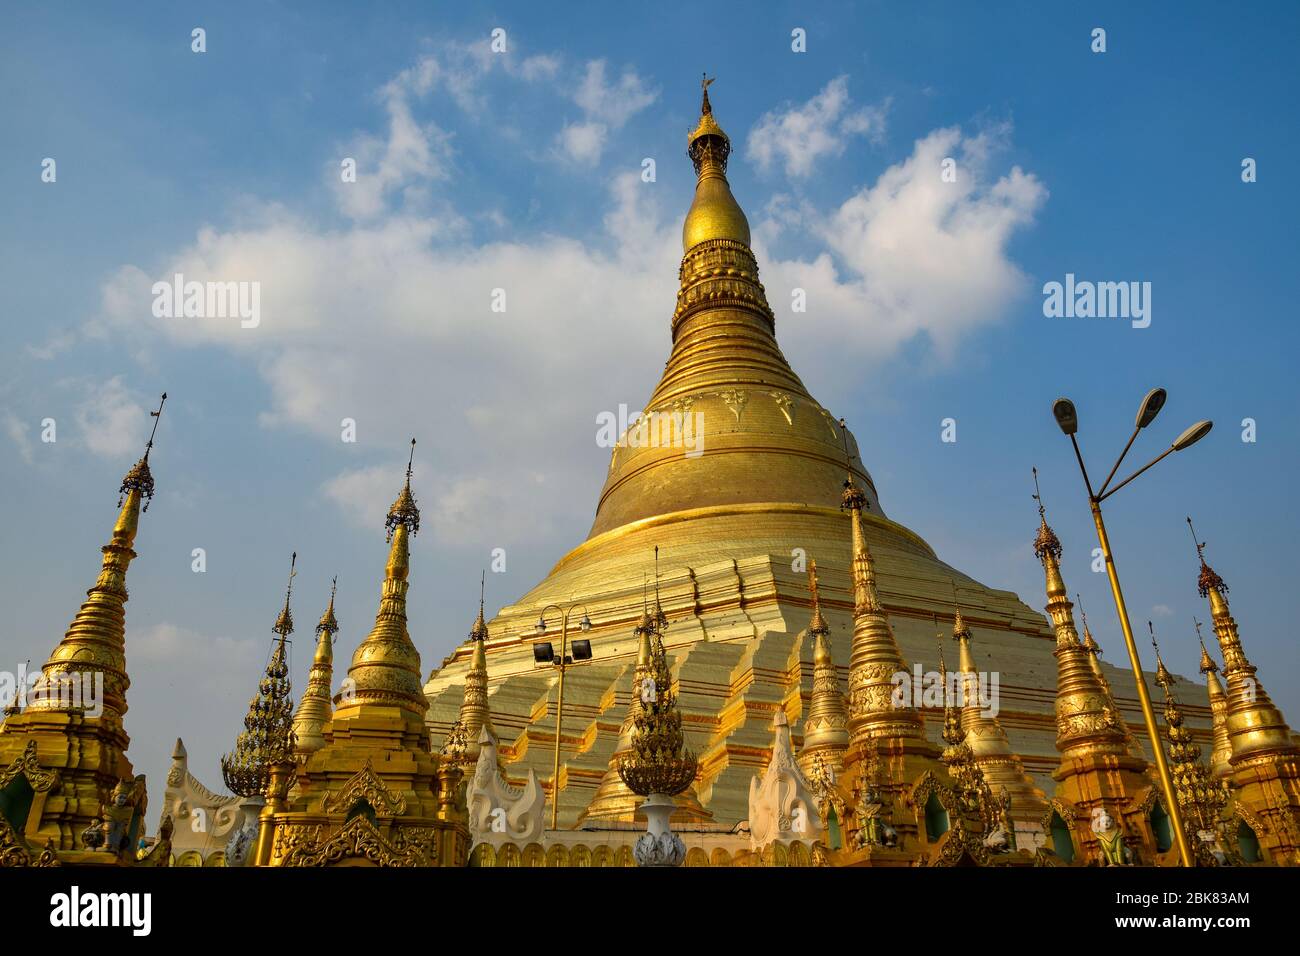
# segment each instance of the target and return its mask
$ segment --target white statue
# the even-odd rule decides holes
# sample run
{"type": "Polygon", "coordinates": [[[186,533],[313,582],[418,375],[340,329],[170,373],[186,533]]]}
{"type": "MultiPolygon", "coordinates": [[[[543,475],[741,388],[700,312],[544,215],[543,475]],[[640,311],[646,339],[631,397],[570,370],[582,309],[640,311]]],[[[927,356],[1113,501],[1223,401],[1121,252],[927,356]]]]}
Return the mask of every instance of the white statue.
{"type": "Polygon", "coordinates": [[[823,828],[815,798],[795,759],[791,743],[789,724],[784,711],[778,710],[773,721],[775,736],[771,759],[761,781],[757,777],[751,778],[749,804],[749,821],[752,849],[757,850],[774,842],[817,842],[822,838],[823,828]]]}
{"type": "Polygon", "coordinates": [[[496,739],[486,725],[480,730],[478,741],[480,748],[474,772],[467,789],[467,802],[470,834],[474,844],[487,843],[498,847],[507,841],[523,846],[531,842],[541,842],[545,824],[545,795],[531,768],[523,788],[511,787],[506,781],[498,764],[496,739]]]}

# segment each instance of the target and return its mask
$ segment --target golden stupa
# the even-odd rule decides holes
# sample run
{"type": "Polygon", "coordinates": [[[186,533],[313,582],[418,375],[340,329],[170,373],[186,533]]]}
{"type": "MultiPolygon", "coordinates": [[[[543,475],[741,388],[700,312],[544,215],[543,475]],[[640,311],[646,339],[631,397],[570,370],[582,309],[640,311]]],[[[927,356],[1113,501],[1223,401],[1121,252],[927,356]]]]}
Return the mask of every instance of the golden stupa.
{"type": "MultiPolygon", "coordinates": [[[[558,561],[547,577],[489,621],[486,653],[491,711],[509,776],[521,780],[530,768],[551,791],[557,681],[551,670],[535,669],[532,652],[538,611],[550,603],[585,603],[592,621],[593,662],[568,672],[558,781],[561,828],[585,819],[596,792],[603,790],[599,816],[633,820],[636,801],[624,792],[619,806],[609,805],[609,761],[618,745],[637,660],[643,582],[656,545],[662,558],[660,600],[672,626],[666,636],[690,747],[699,755],[700,771],[693,794],[718,826],[745,819],[748,782],[768,761],[773,713],[784,708],[798,744],[810,708],[816,639],[808,636],[807,564],[816,561],[831,654],[843,681],[848,675],[854,599],[850,576],[851,529],[839,497],[846,466],[865,498],[861,521],[877,566],[880,596],[908,662],[935,664],[932,616],[952,622],[954,591],[979,667],[1000,672],[1003,728],[1037,785],[1050,793],[1059,756],[1055,748],[1055,638],[1045,619],[1012,593],[987,586],[944,563],[920,536],[886,515],[856,441],[810,393],[781,352],[744,214],[725,178],[731,142],[714,117],[706,88],[699,122],[688,138],[688,152],[699,178],[684,224],[680,286],[670,324],[671,350],[661,380],[645,405],[645,417],[614,450],[588,538],[558,561]],[[700,422],[703,453],[687,454],[682,441],[653,440],[700,422]]],[[[435,746],[455,723],[474,647],[466,643],[447,658],[425,685],[435,746]]],[[[1130,674],[1107,667],[1116,700],[1134,726],[1142,724],[1130,674]]],[[[1208,708],[1189,708],[1189,719],[1208,724],[1208,708]]],[[[931,720],[926,732],[937,742],[942,720],[931,720]]]]}

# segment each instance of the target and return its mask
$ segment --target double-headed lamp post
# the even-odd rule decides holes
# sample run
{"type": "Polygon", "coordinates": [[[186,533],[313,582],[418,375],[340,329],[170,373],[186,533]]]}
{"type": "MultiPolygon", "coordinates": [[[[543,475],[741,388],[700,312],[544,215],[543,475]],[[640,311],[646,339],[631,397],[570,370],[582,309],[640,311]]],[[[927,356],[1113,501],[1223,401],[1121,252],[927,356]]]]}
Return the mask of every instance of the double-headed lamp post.
{"type": "Polygon", "coordinates": [[[589,662],[592,656],[590,640],[574,640],[573,653],[569,655],[568,629],[570,612],[581,608],[582,615],[579,625],[581,632],[588,632],[592,625],[585,604],[572,604],[563,609],[556,603],[542,608],[535,629],[540,636],[547,630],[546,613],[553,608],[562,615],[562,647],[557,657],[550,642],[538,642],[533,645],[535,664],[554,666],[559,672],[557,699],[557,708],[552,785],[552,804],[551,829],[558,829],[558,802],[561,734],[564,697],[564,682],[566,669],[573,664],[589,662]]]}
{"type": "Polygon", "coordinates": [[[1071,440],[1086,488],[1114,600],[1133,671],[1146,729],[1151,742],[1161,786],[1182,864],[1185,868],[1195,865],[1158,731],[1154,713],[1116,569],[1100,506],[1101,502],[1173,452],[1185,449],[1205,436],[1213,428],[1210,420],[1199,421],[1180,434],[1164,452],[1112,488],[1108,487],[1139,432],[1153,421],[1167,400],[1164,388],[1155,388],[1145,396],[1137,415],[1133,432],[1101,488],[1094,493],[1077,440],[1078,418],[1074,404],[1068,398],[1060,398],[1054,403],[1053,414],[1060,428],[1071,440]]]}

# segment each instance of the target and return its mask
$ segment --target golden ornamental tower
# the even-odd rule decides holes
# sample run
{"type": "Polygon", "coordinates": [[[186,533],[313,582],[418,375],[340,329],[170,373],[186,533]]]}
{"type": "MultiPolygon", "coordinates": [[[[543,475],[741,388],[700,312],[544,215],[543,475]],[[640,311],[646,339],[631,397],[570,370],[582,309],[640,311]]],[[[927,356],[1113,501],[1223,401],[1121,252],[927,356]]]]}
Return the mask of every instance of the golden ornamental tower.
{"type": "Polygon", "coordinates": [[[101,572],[63,637],[48,658],[23,708],[16,699],[0,727],[0,853],[13,849],[15,859],[29,856],[33,864],[43,849],[64,862],[86,864],[130,862],[137,838],[143,834],[146,800],[143,776],[136,777],[126,753],[130,741],[123,724],[129,680],[125,657],[126,573],[136,553],[133,549],[141,514],[146,511],[156,489],[148,460],[167,395],[163,393],[143,456],[126,474],[119,489],[119,512],[108,543],[102,547],[101,572]],[[124,856],[93,835],[83,843],[83,835],[97,831],[106,816],[117,832],[108,842],[119,841],[129,849],[124,856]],[[98,841],[100,852],[90,849],[98,841]]]}
{"type": "Polygon", "coordinates": [[[1240,640],[1238,626],[1228,607],[1226,583],[1204,560],[1205,543],[1194,539],[1200,565],[1198,592],[1210,602],[1212,622],[1224,662],[1223,677],[1226,684],[1225,724],[1231,752],[1230,767],[1236,805],[1245,807],[1265,830],[1254,834],[1276,865],[1300,865],[1300,750],[1281,711],[1273,703],[1257,676],[1257,668],[1247,658],[1240,640]]]}
{"type": "Polygon", "coordinates": [[[1115,699],[1109,680],[1105,674],[1101,664],[1102,649],[1093,636],[1088,625],[1086,614],[1083,610],[1081,600],[1076,592],[1076,600],[1080,609],[1080,614],[1083,625],[1082,644],[1088,655],[1088,662],[1105,695],[1109,706],[1116,719],[1118,725],[1124,735],[1129,753],[1136,759],[1146,761],[1146,757],[1138,740],[1132,733],[1115,699]]]}
{"type": "Polygon", "coordinates": [[[332,719],[332,701],[333,643],[339,628],[334,611],[336,579],[331,588],[329,604],[316,627],[317,643],[306,686],[293,722],[297,756],[303,759],[324,746],[324,727],[332,719]]]}
{"type": "Polygon", "coordinates": [[[1121,830],[1124,845],[1147,850],[1147,863],[1156,845],[1138,802],[1141,795],[1154,789],[1145,776],[1146,762],[1131,755],[1124,728],[1104,684],[1098,680],[1091,656],[1080,640],[1067,590],[1060,571],[1061,545],[1056,533],[1047,525],[1041,497],[1037,493],[1040,525],[1032,547],[1044,569],[1048,602],[1046,608],[1056,631],[1057,685],[1056,706],[1057,744],[1061,762],[1053,775],[1057,785],[1052,803],[1057,814],[1064,810],[1062,823],[1072,831],[1072,843],[1086,862],[1099,863],[1105,857],[1095,826],[1108,820],[1121,830]]]}
{"type": "Polygon", "coordinates": [[[294,629],[290,606],[296,552],[292,555],[289,581],[284,606],[271,630],[277,635],[267,666],[244,720],[244,729],[237,737],[235,749],[220,760],[225,785],[235,794],[246,797],[267,796],[273,768],[291,763],[295,752],[294,713],[287,655],[287,639],[294,629]]]}
{"type": "Polygon", "coordinates": [[[958,606],[954,612],[952,634],[959,651],[959,671],[962,683],[961,722],[976,763],[993,793],[999,795],[1005,790],[1011,801],[1009,812],[1011,818],[1023,824],[1016,829],[1041,830],[1041,821],[1046,808],[1046,797],[1025,772],[1021,757],[1012,749],[1009,739],[993,711],[997,701],[986,700],[980,689],[979,674],[971,647],[972,634],[958,606]]]}
{"type": "Polygon", "coordinates": [[[1157,663],[1155,680],[1165,693],[1165,735],[1169,745],[1170,772],[1178,802],[1194,841],[1198,860],[1206,861],[1219,836],[1220,827],[1219,818],[1227,797],[1223,787],[1214,781],[1209,770],[1201,761],[1201,748],[1185,723],[1183,714],[1173,690],[1174,680],[1161,658],[1152,623],[1148,622],[1157,663]]]}
{"type": "Polygon", "coordinates": [[[812,692],[808,715],[803,727],[803,742],[797,762],[807,777],[818,764],[835,779],[841,774],[849,741],[847,712],[830,644],[830,630],[821,608],[816,563],[811,561],[808,572],[809,588],[812,604],[812,614],[807,633],[813,642],[814,663],[812,692]]]}
{"type": "Polygon", "coordinates": [[[464,736],[463,762],[470,768],[475,764],[479,755],[481,731],[485,728],[496,737],[492,724],[487,692],[488,678],[485,648],[489,635],[484,613],[484,576],[481,580],[480,608],[468,636],[472,646],[472,655],[458,719],[460,731],[464,736]]]}
{"type": "Polygon", "coordinates": [[[1208,696],[1212,717],[1213,743],[1210,766],[1214,779],[1220,781],[1231,776],[1231,744],[1228,734],[1226,717],[1227,703],[1225,691],[1219,678],[1217,665],[1208,652],[1201,631],[1201,623],[1194,618],[1194,622],[1202,652],[1199,669],[1206,679],[1208,696]]]}
{"type": "Polygon", "coordinates": [[[372,630],[354,652],[348,674],[336,696],[334,714],[324,730],[325,744],[297,768],[297,788],[278,807],[269,801],[263,824],[269,820],[271,836],[259,846],[259,865],[280,866],[374,865],[389,866],[464,865],[469,849],[463,802],[455,797],[461,773],[453,760],[441,764],[432,749],[424,720],[426,704],[420,689],[420,657],[408,633],[406,603],[410,569],[410,538],[419,531],[420,515],[411,487],[412,465],[408,463],[405,485],[389,511],[385,523],[390,544],[378,612],[372,630]]]}
{"type": "Polygon", "coordinates": [[[866,742],[874,741],[890,782],[896,787],[910,781],[938,760],[938,748],[926,738],[923,717],[914,699],[895,701],[895,675],[909,673],[878,595],[874,565],[863,527],[862,512],[868,500],[849,474],[843,483],[842,506],[850,515],[852,539],[852,577],[854,600],[853,634],[849,671],[848,732],[851,737],[845,765],[852,767],[863,759],[866,742]]]}

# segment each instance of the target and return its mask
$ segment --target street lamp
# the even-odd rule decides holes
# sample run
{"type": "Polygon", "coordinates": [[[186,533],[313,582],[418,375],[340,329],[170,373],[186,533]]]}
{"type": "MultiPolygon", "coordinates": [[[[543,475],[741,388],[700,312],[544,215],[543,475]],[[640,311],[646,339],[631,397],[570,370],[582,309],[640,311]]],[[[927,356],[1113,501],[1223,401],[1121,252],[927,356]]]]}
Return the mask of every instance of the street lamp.
{"type": "Polygon", "coordinates": [[[1183,866],[1192,867],[1194,862],[1157,727],[1154,714],[1103,519],[1100,503],[1173,452],[1183,450],[1203,438],[1212,429],[1212,421],[1206,420],[1195,423],[1179,435],[1164,452],[1112,488],[1108,487],[1138,434],[1154,420],[1166,402],[1166,390],[1157,387],[1146,394],[1136,417],[1134,431],[1100,489],[1094,493],[1077,440],[1078,416],[1074,404],[1068,398],[1060,398],[1053,404],[1053,414],[1062,432],[1070,438],[1085,484],[1113,596],[1134,675],[1147,733],[1151,740],[1162,791],[1183,866]]]}
{"type": "Polygon", "coordinates": [[[590,631],[592,624],[585,605],[573,604],[565,609],[556,604],[550,604],[541,610],[535,629],[540,636],[548,630],[545,615],[548,610],[554,609],[562,614],[562,646],[557,657],[551,642],[537,642],[533,646],[535,664],[556,667],[559,671],[552,793],[551,829],[558,829],[558,810],[560,743],[564,697],[564,679],[567,668],[575,664],[589,662],[592,656],[590,640],[575,640],[570,655],[568,637],[569,614],[580,607],[583,613],[578,626],[583,633],[590,631]]]}

